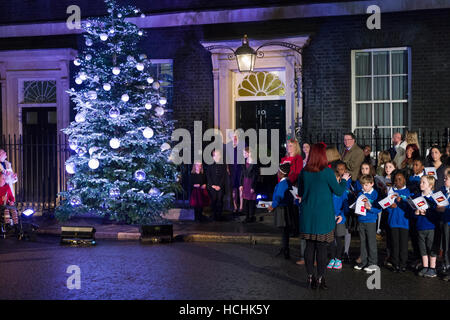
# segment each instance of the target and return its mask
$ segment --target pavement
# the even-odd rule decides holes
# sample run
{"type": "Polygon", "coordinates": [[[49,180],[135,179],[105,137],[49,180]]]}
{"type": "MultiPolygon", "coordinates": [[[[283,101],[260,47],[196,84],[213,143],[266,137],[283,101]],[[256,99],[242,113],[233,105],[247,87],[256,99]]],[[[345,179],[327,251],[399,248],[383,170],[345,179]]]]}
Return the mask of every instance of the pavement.
{"type": "MultiPolygon", "coordinates": [[[[224,212],[224,221],[216,221],[198,222],[190,220],[172,220],[174,241],[191,242],[196,241],[207,242],[247,243],[254,244],[258,243],[265,244],[279,244],[281,239],[281,234],[278,228],[273,226],[273,218],[268,212],[256,212],[257,222],[251,223],[243,223],[245,216],[240,216],[233,220],[230,212],[224,212]]],[[[95,239],[124,240],[140,240],[139,225],[129,225],[105,220],[101,218],[89,217],[76,217],[64,222],[58,222],[56,219],[47,217],[34,217],[32,222],[39,226],[38,233],[49,235],[60,235],[61,231],[61,226],[93,226],[96,230],[95,239]]],[[[299,238],[294,236],[291,240],[293,245],[299,243],[299,238]]]]}

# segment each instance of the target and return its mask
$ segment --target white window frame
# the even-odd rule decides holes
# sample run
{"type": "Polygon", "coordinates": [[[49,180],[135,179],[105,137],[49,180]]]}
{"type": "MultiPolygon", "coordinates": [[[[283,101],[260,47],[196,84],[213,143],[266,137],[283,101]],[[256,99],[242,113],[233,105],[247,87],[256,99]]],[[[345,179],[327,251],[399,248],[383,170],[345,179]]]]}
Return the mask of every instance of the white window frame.
{"type": "Polygon", "coordinates": [[[24,82],[29,81],[53,81],[55,82],[56,90],[56,99],[58,99],[58,79],[54,78],[38,78],[34,77],[36,78],[20,78],[18,82],[18,106],[21,107],[57,107],[58,100],[54,103],[24,103],[24,82]]]}
{"type": "MultiPolygon", "coordinates": [[[[391,137],[393,133],[393,130],[400,129],[406,129],[410,127],[411,121],[411,103],[412,99],[411,94],[411,80],[412,76],[411,71],[411,48],[407,47],[394,47],[392,48],[383,48],[369,49],[351,50],[351,103],[352,107],[351,114],[351,128],[353,133],[358,129],[372,129],[372,134],[375,128],[374,122],[375,118],[373,105],[372,108],[372,126],[357,126],[356,123],[357,119],[356,114],[356,104],[390,103],[390,126],[378,126],[379,129],[390,129],[391,137]],[[356,101],[356,73],[355,58],[357,52],[377,52],[380,51],[389,51],[389,80],[390,100],[374,100],[374,91],[373,79],[372,81],[371,90],[372,90],[371,94],[372,100],[366,101],[356,101]],[[397,100],[392,100],[392,62],[391,55],[392,51],[397,51],[399,50],[406,50],[408,55],[408,74],[400,74],[408,77],[407,84],[408,88],[407,95],[407,99],[397,100]],[[392,103],[407,103],[408,108],[406,125],[402,126],[393,126],[392,123],[393,119],[392,112],[392,103]]],[[[373,55],[371,55],[371,75],[366,77],[375,78],[380,76],[373,74],[373,55]]]]}

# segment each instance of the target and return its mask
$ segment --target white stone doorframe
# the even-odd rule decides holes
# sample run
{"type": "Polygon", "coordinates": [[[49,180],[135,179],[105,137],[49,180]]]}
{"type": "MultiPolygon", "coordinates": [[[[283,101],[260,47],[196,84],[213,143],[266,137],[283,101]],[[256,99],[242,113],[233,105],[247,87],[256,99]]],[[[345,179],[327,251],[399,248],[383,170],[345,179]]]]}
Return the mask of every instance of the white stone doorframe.
{"type": "MultiPolygon", "coordinates": [[[[254,71],[264,71],[281,70],[285,71],[286,79],[285,87],[286,93],[285,97],[286,103],[286,133],[292,135],[295,131],[295,123],[298,117],[301,121],[303,113],[301,73],[302,60],[302,56],[294,50],[280,46],[268,46],[260,49],[264,54],[264,58],[256,58],[254,71]],[[296,77],[298,82],[298,87],[297,89],[295,83],[296,77]]],[[[214,88],[214,128],[219,129],[222,133],[225,140],[229,139],[226,135],[226,129],[236,129],[235,112],[235,105],[238,98],[235,94],[235,88],[240,84],[235,81],[235,74],[239,72],[237,65],[236,59],[229,60],[229,55],[233,53],[226,49],[216,49],[211,52],[213,70],[214,88]]],[[[260,40],[249,39],[250,46],[255,49],[267,42],[287,42],[303,48],[308,42],[310,38],[307,34],[306,36],[260,40]]],[[[225,40],[223,41],[200,42],[205,48],[215,45],[220,45],[230,47],[235,50],[242,45],[241,40],[225,40]]]]}
{"type": "MultiPolygon", "coordinates": [[[[48,49],[5,51],[0,51],[0,81],[2,93],[2,122],[3,134],[18,138],[23,133],[22,128],[22,107],[20,103],[21,94],[19,92],[22,80],[52,80],[56,81],[56,102],[57,124],[57,134],[62,135],[61,129],[68,127],[70,120],[70,98],[66,90],[68,90],[70,85],[70,74],[69,63],[77,57],[77,50],[63,48],[65,49],[48,49]]],[[[61,151],[57,169],[58,175],[63,172],[60,167],[65,163],[65,153],[61,151]]],[[[20,175],[20,163],[12,163],[14,171],[20,175]]],[[[61,180],[58,176],[57,183],[57,193],[62,190],[61,180]]],[[[28,105],[31,107],[41,107],[38,105],[28,105]]],[[[36,215],[43,214],[37,210],[36,215]]]]}
{"type": "Polygon", "coordinates": [[[3,130],[2,134],[18,136],[22,134],[22,108],[19,103],[20,93],[19,94],[20,82],[25,79],[28,80],[56,80],[56,91],[57,133],[60,134],[62,129],[68,126],[70,122],[69,96],[65,91],[69,89],[70,78],[69,63],[77,57],[77,51],[72,49],[37,49],[35,50],[0,51],[0,80],[2,91],[2,126],[3,130]]]}

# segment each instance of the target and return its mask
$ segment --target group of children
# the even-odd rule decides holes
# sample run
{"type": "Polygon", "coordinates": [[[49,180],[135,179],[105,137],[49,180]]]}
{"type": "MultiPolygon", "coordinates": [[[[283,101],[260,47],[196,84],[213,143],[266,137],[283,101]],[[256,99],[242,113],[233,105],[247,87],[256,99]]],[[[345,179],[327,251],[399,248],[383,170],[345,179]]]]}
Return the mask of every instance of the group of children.
{"type": "MultiPolygon", "coordinates": [[[[331,258],[328,269],[342,269],[342,260],[344,236],[349,235],[353,231],[358,230],[360,239],[360,256],[354,266],[355,270],[375,271],[378,267],[378,258],[377,241],[383,230],[386,236],[386,252],[388,257],[386,263],[394,272],[403,272],[407,271],[409,237],[411,239],[415,254],[420,255],[422,267],[417,275],[429,278],[437,277],[436,261],[441,249],[443,253],[442,269],[444,276],[444,280],[448,281],[450,276],[445,273],[450,270],[449,251],[450,207],[447,202],[450,195],[450,166],[445,170],[444,185],[440,190],[435,190],[436,180],[435,176],[424,174],[424,162],[420,159],[414,159],[412,172],[408,175],[405,170],[397,170],[395,164],[391,160],[384,163],[382,175],[377,175],[371,163],[362,163],[360,170],[360,175],[355,182],[348,181],[347,192],[340,196],[333,195],[336,218],[335,241],[331,248],[331,258]],[[413,208],[413,199],[423,197],[427,203],[426,210],[413,208]],[[443,206],[435,201],[432,196],[435,192],[442,192],[447,201],[443,200],[447,205],[443,206]],[[358,206],[357,198],[363,201],[363,208],[353,211],[353,203],[358,206]],[[379,202],[389,196],[391,200],[383,209],[379,202]]],[[[337,161],[332,166],[339,181],[346,170],[345,162],[337,161]]]]}

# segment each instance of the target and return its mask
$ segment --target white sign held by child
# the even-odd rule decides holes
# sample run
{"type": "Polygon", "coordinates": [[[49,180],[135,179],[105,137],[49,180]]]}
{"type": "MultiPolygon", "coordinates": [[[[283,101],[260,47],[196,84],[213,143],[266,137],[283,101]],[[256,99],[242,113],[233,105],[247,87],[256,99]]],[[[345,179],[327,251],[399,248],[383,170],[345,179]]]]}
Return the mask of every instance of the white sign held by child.
{"type": "Polygon", "coordinates": [[[360,196],[359,196],[356,202],[355,209],[355,214],[357,214],[365,216],[366,214],[366,212],[365,203],[369,202],[368,198],[366,196],[362,195],[360,196]]]}
{"type": "Polygon", "coordinates": [[[449,205],[449,201],[448,200],[445,196],[441,191],[439,191],[432,194],[432,198],[433,198],[437,205],[437,206],[444,207],[448,206],[449,205]]]}
{"type": "Polygon", "coordinates": [[[429,208],[428,204],[426,200],[423,196],[421,196],[414,199],[409,198],[408,201],[412,208],[416,210],[426,210],[429,208]]]}
{"type": "Polygon", "coordinates": [[[437,180],[438,179],[436,171],[437,170],[433,167],[425,167],[425,175],[432,176],[437,180]]]}
{"type": "Polygon", "coordinates": [[[266,209],[269,208],[270,205],[271,207],[272,203],[271,201],[259,201],[257,205],[257,208],[262,208],[266,209]]]}
{"type": "Polygon", "coordinates": [[[389,195],[387,197],[383,199],[378,202],[383,210],[389,207],[396,202],[395,201],[397,194],[393,193],[389,195]]]}

